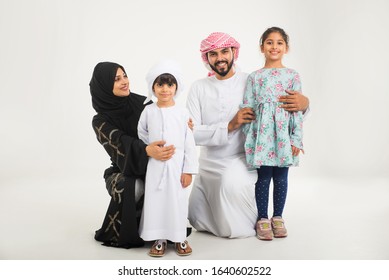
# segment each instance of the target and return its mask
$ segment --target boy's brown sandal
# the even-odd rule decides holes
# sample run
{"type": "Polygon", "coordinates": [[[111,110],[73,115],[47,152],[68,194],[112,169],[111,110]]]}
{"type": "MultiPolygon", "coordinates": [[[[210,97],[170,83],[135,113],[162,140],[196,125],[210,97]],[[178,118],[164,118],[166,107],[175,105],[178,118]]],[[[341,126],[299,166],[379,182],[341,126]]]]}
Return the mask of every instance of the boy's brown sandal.
{"type": "Polygon", "coordinates": [[[187,256],[191,254],[192,254],[192,249],[189,244],[187,240],[183,241],[185,242],[179,242],[175,243],[175,245],[176,253],[180,256],[187,256]]]}
{"type": "Polygon", "coordinates": [[[148,254],[152,257],[161,257],[165,255],[165,251],[167,246],[167,242],[161,242],[160,240],[156,240],[152,246],[148,254]]]}

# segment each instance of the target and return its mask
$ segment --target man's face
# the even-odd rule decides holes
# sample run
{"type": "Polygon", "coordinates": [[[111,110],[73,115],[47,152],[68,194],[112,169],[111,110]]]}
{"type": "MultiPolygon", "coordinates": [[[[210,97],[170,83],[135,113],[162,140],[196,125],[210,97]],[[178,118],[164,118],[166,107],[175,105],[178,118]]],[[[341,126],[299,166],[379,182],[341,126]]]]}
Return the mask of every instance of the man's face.
{"type": "Polygon", "coordinates": [[[234,59],[235,49],[231,48],[222,48],[213,50],[208,52],[207,55],[208,60],[210,67],[214,72],[222,77],[225,77],[230,71],[233,65],[234,61],[234,59]]]}

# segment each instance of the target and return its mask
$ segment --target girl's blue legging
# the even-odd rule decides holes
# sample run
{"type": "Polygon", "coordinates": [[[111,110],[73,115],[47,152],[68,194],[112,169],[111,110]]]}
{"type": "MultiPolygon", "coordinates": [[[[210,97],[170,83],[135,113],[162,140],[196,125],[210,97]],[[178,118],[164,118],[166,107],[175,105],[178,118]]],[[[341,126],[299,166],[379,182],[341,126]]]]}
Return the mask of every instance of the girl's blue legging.
{"type": "Polygon", "coordinates": [[[258,178],[255,187],[255,193],[258,212],[258,221],[262,218],[268,219],[268,210],[269,192],[270,182],[273,177],[273,209],[274,211],[273,216],[282,216],[283,211],[285,204],[287,194],[288,184],[288,167],[261,166],[258,170],[257,168],[258,178]]]}

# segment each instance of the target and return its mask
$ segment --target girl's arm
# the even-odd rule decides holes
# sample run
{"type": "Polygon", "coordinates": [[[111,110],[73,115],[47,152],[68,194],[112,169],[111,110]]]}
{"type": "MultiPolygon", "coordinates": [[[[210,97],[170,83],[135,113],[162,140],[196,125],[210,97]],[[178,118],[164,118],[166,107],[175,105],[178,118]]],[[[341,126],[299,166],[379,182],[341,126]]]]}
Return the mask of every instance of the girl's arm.
{"type": "Polygon", "coordinates": [[[256,106],[255,91],[254,83],[254,79],[252,75],[249,75],[249,76],[246,83],[242,104],[240,106],[240,111],[245,110],[247,111],[245,112],[241,112],[245,115],[243,117],[245,121],[243,123],[242,130],[245,135],[247,135],[250,125],[250,124],[255,118],[255,114],[253,110],[256,106]]]}
{"type": "MultiPolygon", "coordinates": [[[[300,111],[296,111],[294,112],[290,112],[290,133],[292,148],[292,152],[296,157],[301,149],[303,152],[303,144],[302,140],[303,136],[303,121],[304,117],[302,112],[300,111]]],[[[292,90],[291,92],[301,92],[302,86],[301,87],[301,82],[299,74],[296,72],[293,77],[292,90]]]]}
{"type": "Polygon", "coordinates": [[[302,112],[298,111],[300,112],[292,112],[290,118],[290,134],[292,149],[292,153],[295,157],[296,156],[298,155],[300,150],[303,151],[303,140],[302,142],[303,134],[303,116],[302,112]]]}

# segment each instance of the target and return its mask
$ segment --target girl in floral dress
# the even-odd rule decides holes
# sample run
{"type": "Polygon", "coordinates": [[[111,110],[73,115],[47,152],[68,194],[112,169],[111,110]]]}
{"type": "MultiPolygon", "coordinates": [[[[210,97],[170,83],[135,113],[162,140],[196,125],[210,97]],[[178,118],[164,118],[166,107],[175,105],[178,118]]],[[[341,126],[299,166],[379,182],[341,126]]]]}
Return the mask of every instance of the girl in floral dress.
{"type": "Polygon", "coordinates": [[[288,52],[289,44],[289,37],[282,28],[273,27],[266,30],[260,38],[260,48],[265,57],[265,63],[264,67],[250,74],[247,81],[242,107],[251,107],[256,115],[256,120],[244,126],[243,130],[246,136],[245,147],[247,165],[257,169],[258,177],[255,187],[255,193],[258,212],[258,220],[256,226],[257,237],[261,240],[271,240],[275,237],[287,237],[287,232],[282,216],[287,195],[288,181],[288,166],[298,166],[298,155],[303,148],[302,139],[302,132],[303,116],[301,112],[290,113],[280,107],[279,97],[286,94],[285,90],[301,91],[301,85],[299,75],[296,71],[285,67],[282,63],[283,55],[288,52]],[[274,187],[273,194],[273,217],[269,220],[268,214],[269,188],[272,178],[274,187]]]}

